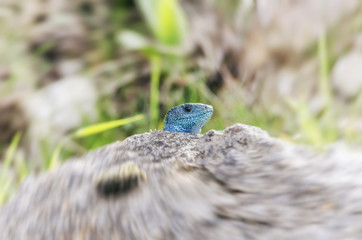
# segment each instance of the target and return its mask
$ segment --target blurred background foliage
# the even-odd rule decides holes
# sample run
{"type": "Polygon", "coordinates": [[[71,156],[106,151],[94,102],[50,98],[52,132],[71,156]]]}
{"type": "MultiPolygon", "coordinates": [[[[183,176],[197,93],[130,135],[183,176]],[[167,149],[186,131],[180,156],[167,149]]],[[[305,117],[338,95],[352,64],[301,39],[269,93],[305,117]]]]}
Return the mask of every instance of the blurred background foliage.
{"type": "Polygon", "coordinates": [[[226,1],[208,0],[76,0],[70,1],[48,0],[0,0],[0,204],[15,192],[19,184],[24,178],[53,168],[69,157],[82,155],[88,150],[152,129],[162,129],[164,115],[171,107],[187,102],[201,102],[214,106],[214,115],[202,132],[212,129],[220,130],[237,122],[258,126],[269,132],[273,136],[321,148],[337,141],[345,141],[351,144],[361,143],[362,123],[362,2],[358,0],[302,0],[230,0],[226,1]]]}

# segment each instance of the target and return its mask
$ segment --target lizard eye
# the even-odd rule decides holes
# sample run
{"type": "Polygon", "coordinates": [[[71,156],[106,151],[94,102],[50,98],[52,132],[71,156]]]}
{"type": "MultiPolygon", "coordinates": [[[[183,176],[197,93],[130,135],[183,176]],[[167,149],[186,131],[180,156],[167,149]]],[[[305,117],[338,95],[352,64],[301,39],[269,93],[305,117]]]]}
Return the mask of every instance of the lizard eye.
{"type": "Polygon", "coordinates": [[[191,107],[189,106],[185,106],[184,108],[186,112],[190,112],[191,111],[191,107]]]}

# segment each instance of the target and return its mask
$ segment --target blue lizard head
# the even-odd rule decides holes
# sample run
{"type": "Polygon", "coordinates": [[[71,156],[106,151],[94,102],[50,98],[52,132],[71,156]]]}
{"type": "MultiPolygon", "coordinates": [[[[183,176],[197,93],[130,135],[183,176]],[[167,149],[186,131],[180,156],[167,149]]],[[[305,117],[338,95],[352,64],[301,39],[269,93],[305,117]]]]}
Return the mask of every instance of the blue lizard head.
{"type": "Polygon", "coordinates": [[[167,131],[191,133],[198,134],[201,132],[201,128],[211,117],[213,113],[213,109],[212,106],[207,105],[199,103],[186,103],[181,105],[174,107],[170,110],[168,112],[165,117],[163,130],[167,131]]]}

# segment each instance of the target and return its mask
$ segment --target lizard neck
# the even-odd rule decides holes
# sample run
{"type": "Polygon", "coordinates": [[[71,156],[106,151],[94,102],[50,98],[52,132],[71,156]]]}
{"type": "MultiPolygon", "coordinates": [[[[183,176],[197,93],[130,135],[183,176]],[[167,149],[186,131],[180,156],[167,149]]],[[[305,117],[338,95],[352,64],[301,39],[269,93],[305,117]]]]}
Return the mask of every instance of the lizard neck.
{"type": "Polygon", "coordinates": [[[180,125],[166,124],[165,123],[163,130],[167,131],[180,132],[190,133],[199,134],[201,131],[201,129],[197,127],[191,128],[192,129],[187,129],[184,127],[180,125]]]}
{"type": "Polygon", "coordinates": [[[198,127],[194,127],[191,129],[191,133],[198,134],[202,133],[201,132],[201,128],[197,126],[198,127]]]}
{"type": "Polygon", "coordinates": [[[184,127],[180,125],[170,124],[165,124],[165,127],[164,125],[163,130],[173,132],[177,132],[194,133],[199,133],[201,132],[196,130],[198,129],[187,129],[184,127]]]}

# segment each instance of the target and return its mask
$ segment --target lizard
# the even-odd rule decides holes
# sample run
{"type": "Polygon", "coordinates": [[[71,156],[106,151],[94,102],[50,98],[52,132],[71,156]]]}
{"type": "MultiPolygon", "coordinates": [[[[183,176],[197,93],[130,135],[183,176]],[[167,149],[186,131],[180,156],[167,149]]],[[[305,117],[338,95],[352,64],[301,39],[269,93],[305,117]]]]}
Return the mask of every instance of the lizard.
{"type": "Polygon", "coordinates": [[[201,128],[211,117],[213,113],[213,107],[209,105],[198,103],[187,103],[174,107],[169,110],[165,116],[164,123],[163,131],[181,132],[197,134],[201,133],[201,128]]]}

